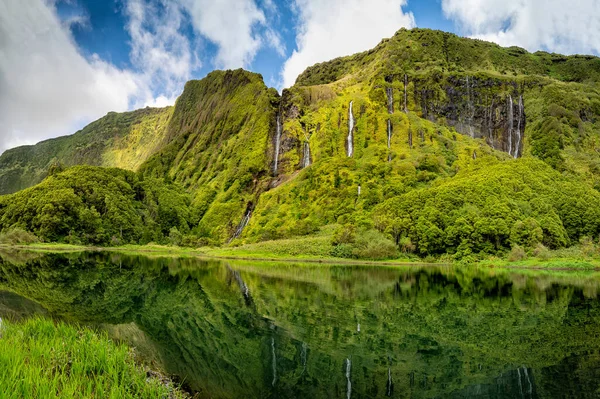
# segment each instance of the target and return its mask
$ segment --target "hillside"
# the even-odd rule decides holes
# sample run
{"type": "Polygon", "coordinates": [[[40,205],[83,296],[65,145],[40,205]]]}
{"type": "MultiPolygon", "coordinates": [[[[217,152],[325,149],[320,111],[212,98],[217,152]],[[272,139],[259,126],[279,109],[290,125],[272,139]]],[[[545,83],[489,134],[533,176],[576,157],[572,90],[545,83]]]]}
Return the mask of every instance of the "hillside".
{"type": "Polygon", "coordinates": [[[161,108],[147,108],[125,113],[111,112],[104,117],[90,124],[73,135],[47,140],[31,146],[23,146],[5,151],[0,157],[0,194],[9,194],[36,184],[45,178],[50,167],[56,163],[64,166],[85,165],[117,167],[134,171],[152,154],[156,151],[173,111],[173,107],[161,108]]]}
{"type": "MultiPolygon", "coordinates": [[[[531,249],[543,244],[554,249],[570,245],[585,237],[598,237],[600,230],[594,210],[599,204],[600,164],[597,147],[600,142],[600,59],[588,56],[565,56],[505,47],[437,31],[417,29],[401,31],[369,51],[309,67],[281,96],[265,86],[260,75],[241,70],[212,72],[202,80],[189,82],[173,108],[154,112],[161,129],[155,129],[136,164],[105,149],[102,158],[138,172],[139,178],[155,178],[179,187],[190,195],[189,234],[197,245],[254,242],[315,234],[324,230],[333,231],[332,252],[339,256],[355,256],[354,246],[368,236],[379,242],[395,243],[399,249],[424,255],[448,253],[458,257],[481,253],[504,253],[516,244],[531,249]],[[577,201],[558,195],[557,190],[577,194],[577,201]],[[449,203],[440,202],[439,197],[451,195],[449,203]]],[[[0,157],[17,164],[19,148],[0,157]]],[[[59,152],[51,161],[68,164],[59,152]]],[[[101,165],[92,157],[76,162],[101,165]]],[[[8,173],[0,171],[0,180],[12,181],[8,173]]],[[[24,161],[22,169],[31,170],[33,165],[24,161]]]]}

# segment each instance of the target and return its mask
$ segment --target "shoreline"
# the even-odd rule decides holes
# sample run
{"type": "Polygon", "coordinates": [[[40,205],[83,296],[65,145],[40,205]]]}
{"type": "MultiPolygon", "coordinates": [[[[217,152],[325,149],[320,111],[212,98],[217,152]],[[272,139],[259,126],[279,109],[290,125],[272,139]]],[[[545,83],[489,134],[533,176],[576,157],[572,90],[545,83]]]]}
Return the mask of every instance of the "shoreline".
{"type": "MultiPolygon", "coordinates": [[[[235,249],[211,248],[204,250],[173,246],[147,245],[129,245],[113,247],[89,246],[53,243],[43,244],[11,245],[0,244],[0,250],[23,250],[48,253],[57,252],[111,252],[128,254],[149,255],[168,257],[190,257],[211,260],[217,260],[300,263],[312,264],[360,266],[453,266],[466,265],[468,263],[454,262],[436,262],[414,261],[409,259],[387,260],[364,260],[313,256],[300,254],[296,256],[279,256],[275,254],[268,254],[257,251],[246,251],[237,255],[235,249]]],[[[552,257],[545,260],[534,258],[511,262],[505,259],[486,259],[477,261],[468,265],[491,268],[508,269],[564,271],[600,271],[600,260],[592,258],[587,259],[563,257],[552,257]]]]}

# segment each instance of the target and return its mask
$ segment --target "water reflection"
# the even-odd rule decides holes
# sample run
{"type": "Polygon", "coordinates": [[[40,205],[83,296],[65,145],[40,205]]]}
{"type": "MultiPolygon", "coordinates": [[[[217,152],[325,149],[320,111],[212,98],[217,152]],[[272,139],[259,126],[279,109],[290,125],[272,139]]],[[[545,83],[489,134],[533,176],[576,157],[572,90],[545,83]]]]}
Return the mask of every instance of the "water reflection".
{"type": "Polygon", "coordinates": [[[126,340],[168,372],[179,376],[202,397],[344,397],[348,398],[387,397],[400,398],[471,397],[494,398],[596,397],[600,386],[600,309],[596,295],[600,279],[595,275],[579,275],[429,267],[409,268],[291,265],[206,261],[194,259],[157,259],[101,253],[1,257],[0,274],[0,317],[48,312],[53,317],[101,326],[116,338],[126,340]]]}

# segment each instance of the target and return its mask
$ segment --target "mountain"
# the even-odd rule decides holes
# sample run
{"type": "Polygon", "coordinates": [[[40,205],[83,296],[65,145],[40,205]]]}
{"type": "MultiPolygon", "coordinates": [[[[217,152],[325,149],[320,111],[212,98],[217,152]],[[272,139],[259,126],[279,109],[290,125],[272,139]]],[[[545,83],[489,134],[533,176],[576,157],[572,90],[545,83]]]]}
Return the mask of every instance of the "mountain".
{"type": "Polygon", "coordinates": [[[173,111],[172,107],[165,108],[148,108],[122,113],[110,112],[104,117],[90,124],[73,135],[47,140],[32,146],[24,146],[5,151],[0,157],[0,193],[9,194],[37,184],[45,178],[50,167],[55,164],[61,164],[65,166],[82,165],[117,167],[134,171],[155,151],[164,133],[173,111]]]}
{"type": "Polygon", "coordinates": [[[280,94],[266,87],[261,76],[241,70],[212,72],[202,80],[188,82],[173,108],[109,115],[72,136],[56,140],[59,150],[51,151],[48,142],[7,152],[0,157],[0,183],[4,193],[36,183],[53,163],[118,166],[137,171],[139,178],[160,180],[189,194],[189,234],[198,245],[251,242],[330,232],[339,255],[349,256],[361,235],[376,231],[403,249],[423,255],[448,253],[460,257],[480,253],[499,253],[519,244],[530,249],[542,244],[554,248],[568,246],[583,238],[600,234],[595,211],[600,203],[600,162],[597,145],[600,139],[600,58],[588,56],[566,56],[508,48],[439,31],[404,28],[369,51],[315,65],[300,75],[295,85],[280,94]],[[139,115],[128,125],[117,134],[118,121],[126,115],[139,115]],[[578,194],[569,198],[556,194],[556,189],[578,194]],[[126,144],[116,137],[138,137],[126,144]],[[149,127],[140,136],[140,124],[149,127]],[[35,152],[50,154],[36,159],[35,152]],[[79,146],[66,145],[78,139],[79,146]]]}

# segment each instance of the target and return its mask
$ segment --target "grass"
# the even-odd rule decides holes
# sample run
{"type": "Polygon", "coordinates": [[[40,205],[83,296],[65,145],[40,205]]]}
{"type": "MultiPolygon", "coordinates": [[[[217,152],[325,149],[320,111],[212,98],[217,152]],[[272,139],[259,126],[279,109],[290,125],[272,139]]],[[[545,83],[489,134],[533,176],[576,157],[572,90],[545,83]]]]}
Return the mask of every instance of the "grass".
{"type": "Polygon", "coordinates": [[[146,371],[134,361],[132,351],[124,345],[117,344],[108,339],[106,334],[97,333],[89,329],[77,327],[60,322],[55,323],[49,320],[38,318],[16,323],[3,321],[0,332],[0,390],[2,398],[48,398],[52,397],[75,398],[183,398],[188,396],[157,376],[148,377],[146,371]]]}
{"type": "MultiPolygon", "coordinates": [[[[79,252],[85,250],[104,250],[133,255],[143,255],[151,257],[192,257],[274,261],[316,262],[322,263],[396,265],[407,264],[456,263],[461,264],[466,262],[454,261],[449,257],[421,259],[415,256],[400,254],[400,257],[381,261],[373,260],[339,258],[330,255],[332,238],[328,235],[318,235],[232,246],[192,248],[153,244],[145,245],[127,245],[115,247],[89,247],[57,243],[37,243],[16,246],[0,244],[0,249],[25,249],[36,252],[79,252]]],[[[549,250],[542,256],[535,256],[529,253],[522,259],[512,261],[506,256],[491,256],[471,262],[480,266],[500,268],[521,268],[559,270],[586,270],[591,271],[600,269],[600,244],[579,245],[557,250],[549,250]]]]}

